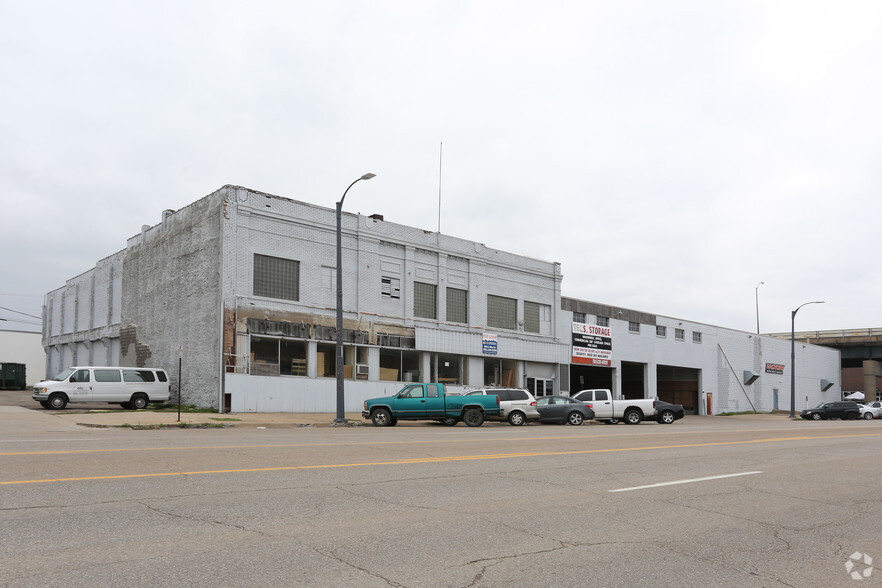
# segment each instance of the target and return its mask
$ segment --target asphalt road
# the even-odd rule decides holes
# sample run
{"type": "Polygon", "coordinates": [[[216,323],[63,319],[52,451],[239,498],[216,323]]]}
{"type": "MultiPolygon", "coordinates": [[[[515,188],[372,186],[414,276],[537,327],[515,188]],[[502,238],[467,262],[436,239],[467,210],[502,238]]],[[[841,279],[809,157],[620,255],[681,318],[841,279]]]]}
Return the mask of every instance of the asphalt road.
{"type": "MultiPolygon", "coordinates": [[[[846,565],[856,552],[882,562],[882,509],[878,494],[882,479],[882,421],[793,422],[779,417],[689,417],[672,425],[527,426],[347,428],[131,430],[81,428],[44,411],[0,406],[0,586],[290,585],[295,586],[854,586],[846,565]]],[[[849,569],[865,576],[862,586],[882,583],[882,571],[866,566],[862,556],[849,569]]]]}

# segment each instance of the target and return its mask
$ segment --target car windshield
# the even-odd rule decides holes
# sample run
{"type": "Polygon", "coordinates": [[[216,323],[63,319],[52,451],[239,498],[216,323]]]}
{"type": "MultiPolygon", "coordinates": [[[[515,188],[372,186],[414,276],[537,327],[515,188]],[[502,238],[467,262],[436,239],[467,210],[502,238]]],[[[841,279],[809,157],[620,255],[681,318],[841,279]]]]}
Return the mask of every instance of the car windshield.
{"type": "Polygon", "coordinates": [[[824,402],[821,403],[815,407],[814,408],[818,409],[826,407],[828,403],[824,402]]]}
{"type": "Polygon", "coordinates": [[[74,368],[69,368],[49,380],[56,381],[64,381],[75,371],[74,368]]]}

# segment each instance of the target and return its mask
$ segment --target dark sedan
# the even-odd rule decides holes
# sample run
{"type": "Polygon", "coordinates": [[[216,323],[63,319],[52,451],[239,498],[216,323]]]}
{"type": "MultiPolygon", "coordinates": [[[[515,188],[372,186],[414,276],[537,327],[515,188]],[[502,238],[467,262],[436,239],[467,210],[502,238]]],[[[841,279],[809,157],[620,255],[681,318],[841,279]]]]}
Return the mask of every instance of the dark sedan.
{"type": "Polygon", "coordinates": [[[536,399],[536,408],[539,414],[539,421],[546,423],[566,423],[577,426],[582,424],[586,420],[592,420],[595,415],[591,407],[585,403],[566,396],[560,396],[553,395],[540,397],[536,399]]]}
{"type": "Polygon", "coordinates": [[[664,424],[670,424],[677,420],[682,419],[685,413],[683,406],[680,404],[674,404],[658,400],[655,403],[656,411],[656,415],[652,417],[647,417],[647,420],[654,420],[659,423],[664,424]]]}

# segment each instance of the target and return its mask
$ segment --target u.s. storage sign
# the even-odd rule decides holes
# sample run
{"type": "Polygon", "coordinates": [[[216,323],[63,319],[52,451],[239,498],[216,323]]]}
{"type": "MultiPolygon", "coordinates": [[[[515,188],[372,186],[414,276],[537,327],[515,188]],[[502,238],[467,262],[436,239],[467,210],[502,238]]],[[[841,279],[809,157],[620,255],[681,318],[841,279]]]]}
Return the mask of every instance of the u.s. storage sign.
{"type": "Polygon", "coordinates": [[[611,328],[572,322],[573,333],[572,350],[572,363],[602,366],[611,366],[612,344],[611,328]]]}

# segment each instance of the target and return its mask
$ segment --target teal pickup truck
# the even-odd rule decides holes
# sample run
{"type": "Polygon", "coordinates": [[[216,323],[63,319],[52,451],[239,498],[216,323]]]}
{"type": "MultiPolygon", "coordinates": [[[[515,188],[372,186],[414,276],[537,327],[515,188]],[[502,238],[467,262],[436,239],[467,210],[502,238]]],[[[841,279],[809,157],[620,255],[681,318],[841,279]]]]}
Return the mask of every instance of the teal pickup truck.
{"type": "Polygon", "coordinates": [[[375,426],[391,426],[396,424],[398,420],[434,420],[450,426],[462,421],[468,426],[477,427],[483,424],[485,416],[497,416],[500,410],[498,396],[493,395],[481,396],[462,396],[447,393],[443,384],[437,383],[408,384],[393,396],[369,399],[364,402],[362,417],[371,420],[375,426]]]}

